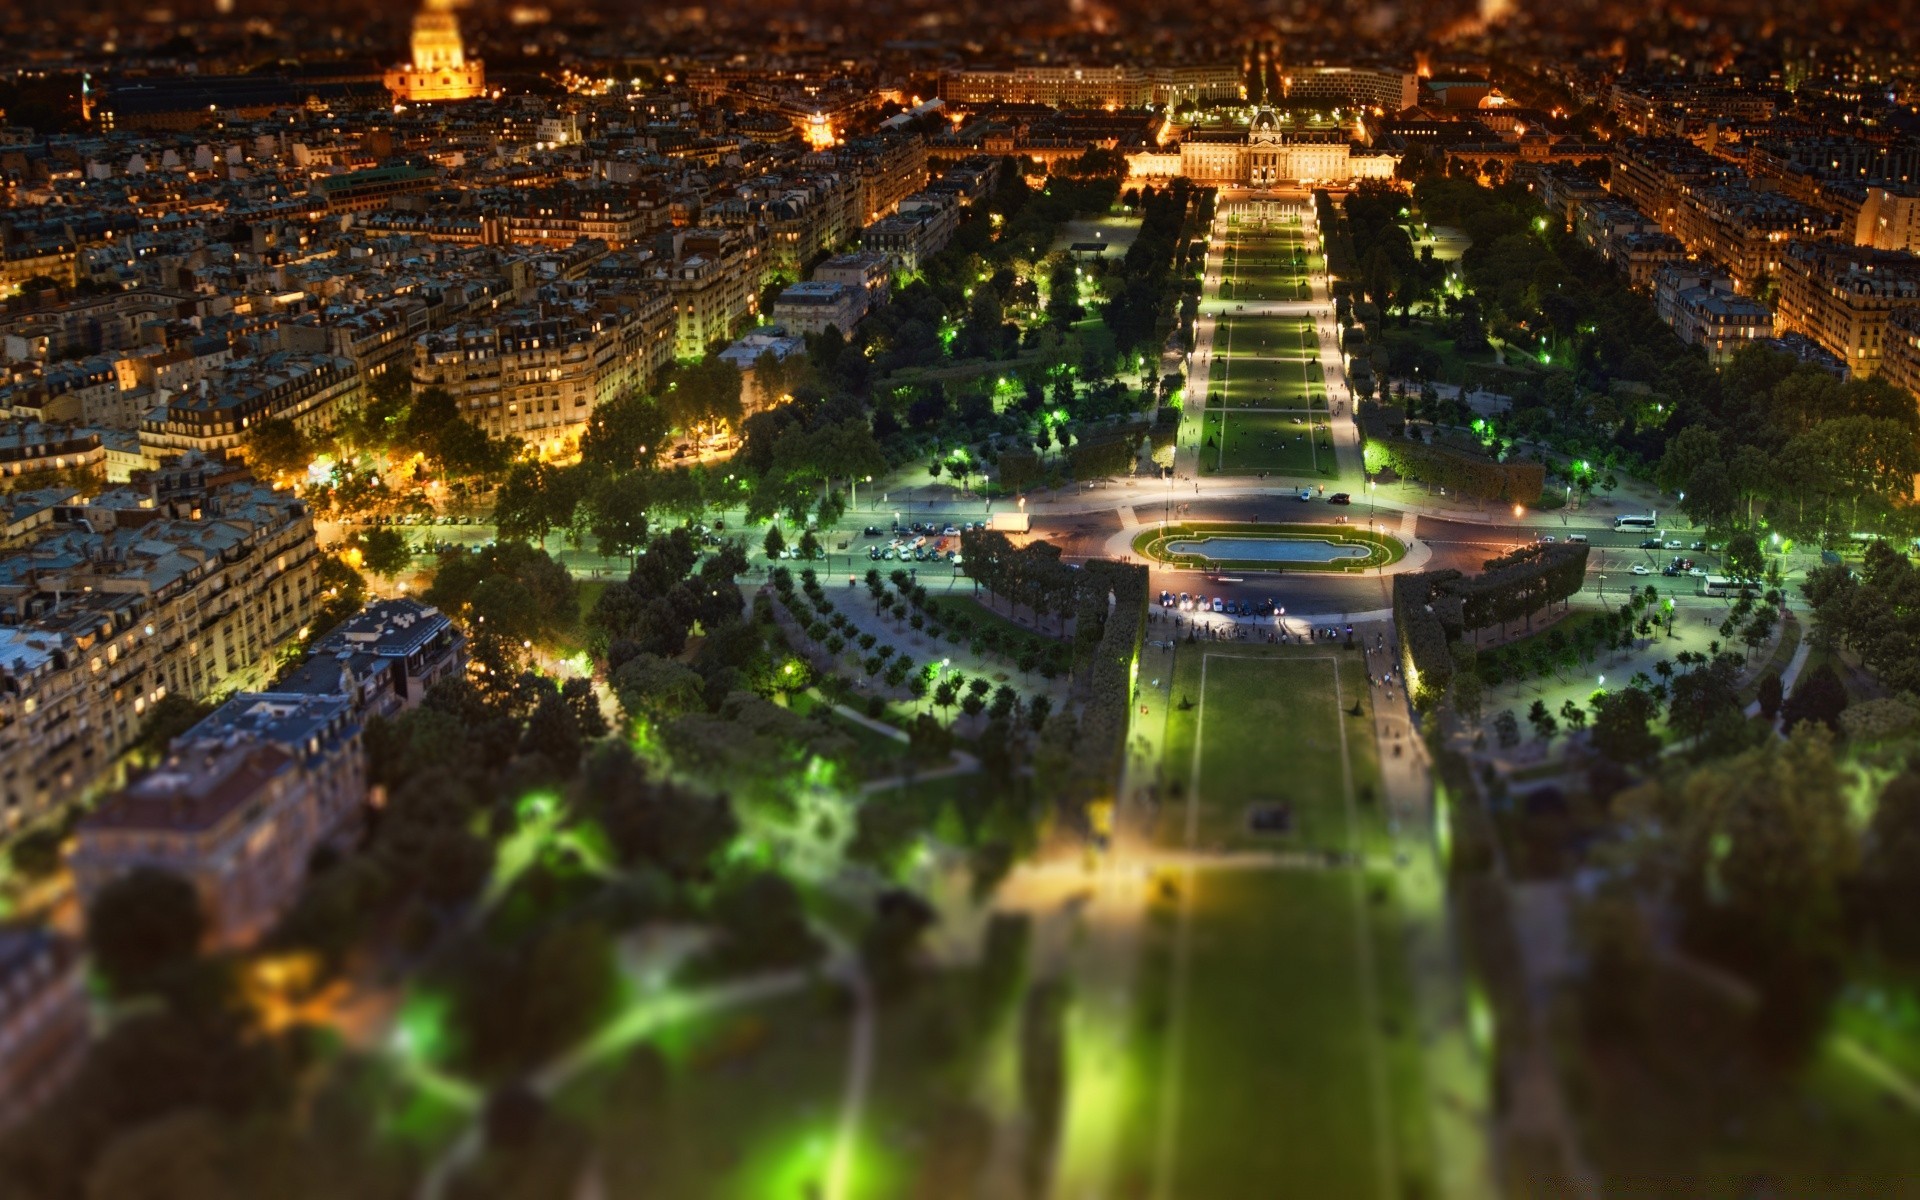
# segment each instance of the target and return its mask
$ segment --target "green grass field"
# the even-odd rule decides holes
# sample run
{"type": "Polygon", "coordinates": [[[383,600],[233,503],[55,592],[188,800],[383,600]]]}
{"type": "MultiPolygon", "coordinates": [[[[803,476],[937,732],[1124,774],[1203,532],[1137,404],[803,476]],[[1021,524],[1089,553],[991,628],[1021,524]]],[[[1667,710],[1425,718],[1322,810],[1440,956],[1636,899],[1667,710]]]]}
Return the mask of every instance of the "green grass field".
{"type": "Polygon", "coordinates": [[[1356,1015],[1368,1010],[1359,905],[1344,873],[1301,871],[1217,871],[1198,875],[1191,910],[1183,1090],[1172,1195],[1231,1199],[1286,1195],[1373,1198],[1389,1197],[1391,1148],[1368,1060],[1374,1031],[1356,1015]]]}
{"type": "MultiPolygon", "coordinates": [[[[1393,875],[1378,852],[1383,835],[1371,798],[1379,790],[1363,654],[1313,647],[1196,648],[1183,646],[1174,668],[1174,696],[1195,702],[1169,721],[1166,762],[1173,776],[1189,775],[1195,846],[1203,849],[1370,850],[1373,866],[1332,868],[1302,863],[1197,870],[1190,877],[1184,955],[1171,952],[1159,967],[1171,978],[1184,958],[1185,979],[1162,1088],[1170,1090],[1166,1194],[1225,1198],[1299,1195],[1371,1198],[1429,1194],[1434,1159],[1419,1044],[1411,1031],[1412,991],[1401,962],[1393,875]],[[1261,799],[1286,799],[1294,805],[1295,833],[1257,835],[1246,829],[1246,805],[1261,799]],[[1344,711],[1359,699],[1360,716],[1344,711]]],[[[1158,836],[1164,844],[1187,845],[1188,805],[1181,801],[1163,815],[1158,836]]]]}
{"type": "Polygon", "coordinates": [[[1337,459],[1331,445],[1327,418],[1322,414],[1211,410],[1204,413],[1201,461],[1202,470],[1208,473],[1240,473],[1269,471],[1298,476],[1336,477],[1337,459]],[[1309,422],[1317,441],[1309,441],[1309,422]]]}
{"type": "Polygon", "coordinates": [[[1310,299],[1307,275],[1310,263],[1303,233],[1297,228],[1234,233],[1226,252],[1226,270],[1219,298],[1230,301],[1284,301],[1310,299]]]}
{"type": "MultiPolygon", "coordinates": [[[[1174,696],[1193,700],[1195,709],[1175,715],[1169,726],[1168,765],[1177,778],[1194,770],[1198,792],[1198,846],[1225,849],[1353,849],[1345,827],[1347,772],[1353,771],[1356,794],[1377,777],[1372,736],[1371,698],[1365,694],[1365,656],[1356,652],[1263,646],[1183,652],[1175,667],[1174,696]],[[1252,833],[1245,828],[1248,803],[1283,798],[1294,805],[1295,834],[1280,837],[1252,833]],[[1284,768],[1276,772],[1275,746],[1285,746],[1284,768]],[[1192,754],[1196,735],[1204,739],[1197,760],[1192,754]],[[1343,714],[1359,700],[1361,716],[1343,714]],[[1341,672],[1337,697],[1334,676],[1336,660],[1341,672]]],[[[1184,822],[1184,811],[1163,814],[1162,839],[1176,841],[1181,831],[1165,821],[1184,822]]]]}

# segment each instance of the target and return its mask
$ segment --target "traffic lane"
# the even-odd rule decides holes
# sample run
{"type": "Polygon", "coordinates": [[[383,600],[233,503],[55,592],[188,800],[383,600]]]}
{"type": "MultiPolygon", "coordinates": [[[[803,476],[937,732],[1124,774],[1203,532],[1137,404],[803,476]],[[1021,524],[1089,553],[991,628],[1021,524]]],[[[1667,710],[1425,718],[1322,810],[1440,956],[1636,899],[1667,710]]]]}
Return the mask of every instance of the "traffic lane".
{"type": "Polygon", "coordinates": [[[1365,577],[1306,572],[1288,574],[1216,572],[1155,567],[1150,574],[1151,597],[1156,605],[1163,590],[1177,598],[1183,593],[1254,605],[1269,602],[1286,609],[1289,615],[1324,616],[1381,610],[1391,606],[1391,578],[1372,574],[1365,577]]]}

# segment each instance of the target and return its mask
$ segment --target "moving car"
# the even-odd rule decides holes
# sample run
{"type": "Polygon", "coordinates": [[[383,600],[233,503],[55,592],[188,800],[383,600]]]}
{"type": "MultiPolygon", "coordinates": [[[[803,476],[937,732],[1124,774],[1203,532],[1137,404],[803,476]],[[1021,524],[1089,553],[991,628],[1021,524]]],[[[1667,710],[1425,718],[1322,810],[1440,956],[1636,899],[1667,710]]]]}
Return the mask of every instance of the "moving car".
{"type": "Polygon", "coordinates": [[[1633,575],[1640,576],[1644,576],[1649,575],[1653,572],[1644,564],[1635,563],[1631,569],[1633,575]]]}
{"type": "Polygon", "coordinates": [[[1651,538],[1640,542],[1638,548],[1643,549],[1658,549],[1662,548],[1663,544],[1661,540],[1657,538],[1651,538]]]}
{"type": "Polygon", "coordinates": [[[1337,492],[1328,497],[1328,503],[1338,505],[1349,505],[1352,503],[1350,494],[1343,492],[1337,492]]]}
{"type": "Polygon", "coordinates": [[[1684,548],[1684,544],[1680,539],[1668,540],[1665,544],[1665,548],[1669,550],[1680,550],[1684,548]]]}
{"type": "Polygon", "coordinates": [[[1301,488],[1297,495],[1298,500],[1302,502],[1310,502],[1313,498],[1313,493],[1311,488],[1301,488]]]}

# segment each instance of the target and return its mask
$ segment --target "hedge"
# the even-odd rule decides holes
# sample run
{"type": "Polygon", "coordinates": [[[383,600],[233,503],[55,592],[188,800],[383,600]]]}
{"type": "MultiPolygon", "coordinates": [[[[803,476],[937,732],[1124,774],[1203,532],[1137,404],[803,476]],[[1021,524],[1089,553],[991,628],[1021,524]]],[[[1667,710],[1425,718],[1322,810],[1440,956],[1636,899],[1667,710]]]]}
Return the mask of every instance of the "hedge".
{"type": "Polygon", "coordinates": [[[1467,630],[1524,617],[1556,601],[1565,601],[1583,585],[1589,548],[1584,543],[1529,546],[1489,563],[1485,573],[1471,577],[1449,570],[1399,575],[1394,580],[1393,607],[1402,668],[1417,707],[1437,701],[1450,686],[1455,668],[1449,644],[1467,630]]]}
{"type": "Polygon", "coordinates": [[[1143,566],[1100,560],[1087,563],[1080,571],[1074,652],[1074,686],[1083,703],[1076,760],[1085,766],[1073,798],[1085,802],[1111,792],[1121,771],[1130,724],[1133,672],[1146,632],[1149,571],[1143,566]]]}
{"type": "Polygon", "coordinates": [[[1459,448],[1407,439],[1404,435],[1404,422],[1397,408],[1372,402],[1361,402],[1358,413],[1366,471],[1375,474],[1388,469],[1401,478],[1417,480],[1470,497],[1511,503],[1536,504],[1545,486],[1545,468],[1541,463],[1511,460],[1504,462],[1459,448]]]}

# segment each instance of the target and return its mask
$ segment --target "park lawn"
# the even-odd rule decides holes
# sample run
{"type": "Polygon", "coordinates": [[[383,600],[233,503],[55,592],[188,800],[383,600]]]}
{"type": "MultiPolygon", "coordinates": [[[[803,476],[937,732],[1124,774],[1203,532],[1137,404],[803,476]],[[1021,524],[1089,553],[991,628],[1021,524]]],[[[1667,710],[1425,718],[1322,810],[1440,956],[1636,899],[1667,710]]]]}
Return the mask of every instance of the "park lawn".
{"type": "MultiPolygon", "coordinates": [[[[823,992],[804,990],[739,1010],[669,1025],[654,1042],[668,1062],[666,1096],[653,1112],[640,1111],[610,1086],[615,1069],[598,1070],[563,1091],[557,1105],[599,1130],[598,1161],[610,1196],[655,1195],[704,1200],[748,1200],[825,1195],[853,1028],[850,1010],[823,992]]],[[[966,1008],[975,984],[967,972],[931,976],[901,999],[883,1002],[877,1014],[872,1089],[853,1153],[847,1200],[873,1200],[915,1194],[943,1173],[963,1130],[977,1146],[984,1123],[966,1104],[982,1039],[966,1008]]]]}
{"type": "Polygon", "coordinates": [[[1387,1199],[1393,1174],[1392,1121],[1374,1087],[1378,1036],[1370,1020],[1366,936],[1353,879],[1346,870],[1224,870],[1196,873],[1191,905],[1183,1062],[1171,1194],[1223,1200],[1288,1195],[1387,1199]]]}
{"type": "Polygon", "coordinates": [[[944,616],[963,615],[972,621],[976,632],[992,627],[1000,629],[1003,649],[1023,645],[1030,641],[1036,650],[1045,653],[1061,643],[1063,638],[1055,631],[1058,627],[1052,618],[1044,618],[1045,632],[1039,631],[1016,622],[994,607],[984,589],[977,598],[968,594],[928,595],[928,606],[941,611],[944,616]]]}
{"type": "Polygon", "coordinates": [[[865,779],[894,773],[908,750],[908,744],[892,738],[860,722],[850,719],[835,711],[829,702],[815,693],[804,693],[790,697],[789,707],[798,714],[816,717],[850,738],[855,746],[855,759],[846,765],[856,777],[865,779]]]}
{"type": "Polygon", "coordinates": [[[1309,318],[1293,316],[1252,315],[1232,313],[1220,316],[1214,351],[1219,358],[1245,354],[1266,357],[1297,357],[1303,361],[1317,353],[1311,350],[1311,324],[1309,318]]]}
{"type": "Polygon", "coordinates": [[[1234,472],[1271,471],[1294,475],[1331,477],[1337,475],[1337,456],[1326,440],[1327,428],[1324,416],[1311,417],[1314,434],[1322,440],[1317,448],[1308,441],[1309,417],[1297,414],[1239,410],[1228,412],[1214,410],[1204,414],[1201,465],[1206,472],[1234,472]]]}
{"type": "Polygon", "coordinates": [[[1296,409],[1325,408],[1324,391],[1317,370],[1309,361],[1283,354],[1271,357],[1234,356],[1225,362],[1219,387],[1210,387],[1210,406],[1218,407],[1223,400],[1226,407],[1296,409]]]}
{"type": "MultiPolygon", "coordinates": [[[[1373,749],[1370,699],[1364,693],[1365,658],[1358,651],[1250,644],[1181,646],[1174,670],[1174,710],[1169,719],[1166,763],[1183,790],[1197,788],[1197,846],[1210,849],[1343,850],[1356,846],[1346,816],[1346,778],[1340,757],[1342,725],[1356,796],[1366,784],[1378,795],[1378,768],[1373,749]],[[1283,798],[1294,805],[1294,833],[1255,834],[1246,828],[1248,803],[1283,798]],[[1361,716],[1346,715],[1336,702],[1335,663],[1341,671],[1339,695],[1349,707],[1359,700],[1361,716]],[[1193,754],[1196,731],[1203,740],[1199,756],[1193,754]],[[1182,700],[1192,700],[1194,708],[1182,710],[1182,700]]],[[[1157,837],[1163,844],[1184,845],[1185,802],[1163,805],[1157,837]]]]}

